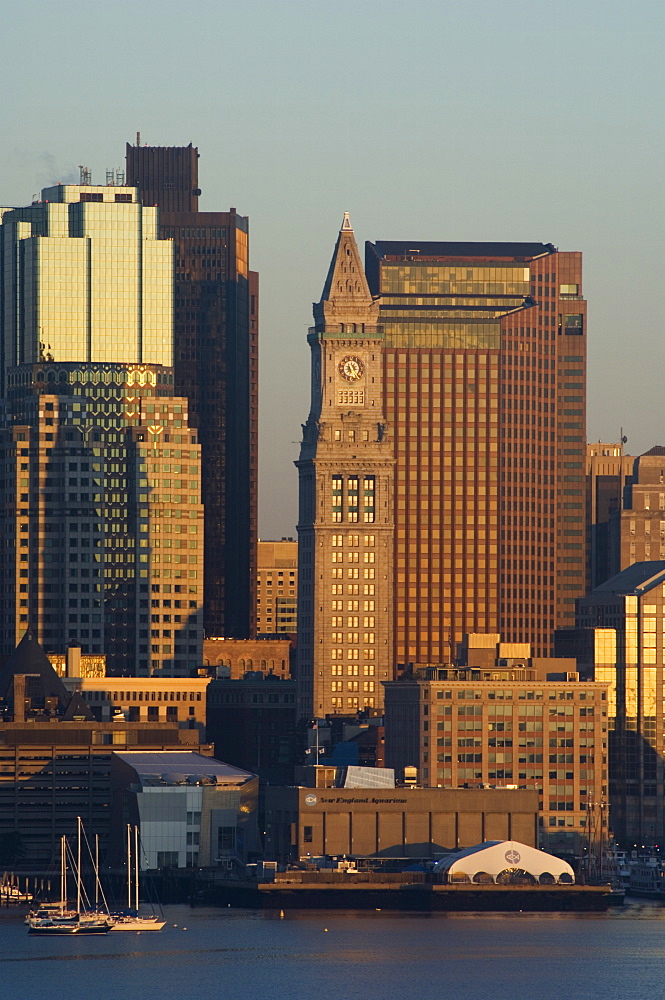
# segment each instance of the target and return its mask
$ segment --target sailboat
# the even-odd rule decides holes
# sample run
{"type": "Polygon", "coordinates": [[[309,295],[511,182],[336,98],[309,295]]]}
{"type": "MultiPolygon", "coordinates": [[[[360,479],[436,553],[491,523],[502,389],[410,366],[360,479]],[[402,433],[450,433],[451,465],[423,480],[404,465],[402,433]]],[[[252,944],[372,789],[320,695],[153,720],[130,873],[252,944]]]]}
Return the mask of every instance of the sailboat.
{"type": "Polygon", "coordinates": [[[40,908],[35,914],[28,917],[28,933],[34,935],[62,935],[107,933],[111,927],[111,922],[107,915],[98,912],[88,913],[83,906],[83,892],[81,869],[81,849],[82,829],[80,816],[77,820],[77,856],[75,868],[77,892],[75,911],[67,911],[67,855],[68,849],[66,837],[61,837],[61,863],[60,900],[57,904],[40,908]]]}
{"type": "Polygon", "coordinates": [[[112,915],[112,922],[111,931],[161,931],[167,921],[161,920],[157,915],[145,916],[139,916],[139,874],[140,866],[138,825],[133,828],[128,823],[127,828],[127,910],[124,914],[112,915]]]}

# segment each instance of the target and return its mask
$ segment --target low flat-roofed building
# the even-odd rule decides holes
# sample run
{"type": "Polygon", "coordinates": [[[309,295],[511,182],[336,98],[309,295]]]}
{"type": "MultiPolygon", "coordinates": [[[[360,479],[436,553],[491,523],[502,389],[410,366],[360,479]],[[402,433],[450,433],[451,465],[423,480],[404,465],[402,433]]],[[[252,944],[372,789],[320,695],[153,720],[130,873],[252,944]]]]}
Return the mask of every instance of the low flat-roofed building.
{"type": "Polygon", "coordinates": [[[205,740],[206,711],[206,692],[210,677],[180,678],[161,677],[139,678],[135,677],[115,678],[66,678],[62,681],[70,691],[78,691],[93,715],[99,721],[109,721],[122,716],[129,722],[166,722],[177,723],[180,728],[196,730],[196,739],[205,740]]]}
{"type": "MultiPolygon", "coordinates": [[[[257,807],[258,803],[258,779],[255,775],[210,757],[186,750],[170,750],[161,752],[119,752],[115,754],[114,785],[121,793],[123,803],[122,816],[129,815],[140,825],[142,854],[141,866],[148,869],[199,867],[231,863],[244,864],[258,853],[257,807]]],[[[114,827],[122,835],[121,824],[114,827]]]]}
{"type": "Polygon", "coordinates": [[[538,794],[536,790],[490,789],[386,788],[361,789],[341,788],[310,788],[294,786],[265,788],[266,825],[265,857],[285,863],[326,856],[383,859],[393,858],[434,859],[443,854],[487,840],[518,840],[535,847],[538,835],[538,794]]]}

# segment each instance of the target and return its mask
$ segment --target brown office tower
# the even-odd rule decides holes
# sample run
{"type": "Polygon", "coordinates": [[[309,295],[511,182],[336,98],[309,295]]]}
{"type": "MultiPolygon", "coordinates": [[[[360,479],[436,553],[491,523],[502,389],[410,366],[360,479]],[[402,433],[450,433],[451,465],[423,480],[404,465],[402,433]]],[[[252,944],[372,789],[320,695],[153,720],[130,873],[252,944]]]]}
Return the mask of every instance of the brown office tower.
{"type": "Polygon", "coordinates": [[[632,474],[623,492],[622,506],[609,515],[609,558],[610,578],[636,563],[665,559],[665,447],[657,445],[633,460],[632,474]]]}
{"type": "Polygon", "coordinates": [[[202,452],[202,496],[205,508],[204,629],[208,636],[248,637],[254,634],[257,510],[258,275],[248,269],[248,220],[231,209],[227,212],[198,212],[198,150],[193,147],[156,147],[127,145],[126,163],[128,183],[139,185],[143,204],[159,206],[159,236],[175,241],[174,363],[175,393],[188,397],[190,425],[198,429],[202,452]]]}
{"type": "Polygon", "coordinates": [[[314,306],[315,325],[308,334],[312,363],[312,399],[299,457],[298,662],[299,712],[301,716],[380,709],[383,701],[382,681],[392,678],[393,496],[393,437],[383,415],[383,338],[378,327],[378,306],[369,291],[350,220],[345,214],[320,302],[314,306]]]}
{"type": "Polygon", "coordinates": [[[463,633],[500,632],[507,642],[529,642],[538,657],[550,653],[554,628],[574,622],[575,598],[585,592],[585,304],[581,295],[581,253],[558,252],[551,244],[423,242],[369,242],[366,247],[366,271],[371,295],[378,301],[383,361],[383,406],[395,459],[394,663],[450,661],[463,633]]]}
{"type": "MultiPolygon", "coordinates": [[[[623,442],[611,443],[596,442],[587,446],[586,482],[587,524],[587,592],[591,591],[624,567],[612,566],[610,544],[610,524],[615,515],[623,509],[624,490],[632,481],[634,457],[624,454],[623,442]]],[[[639,557],[630,559],[631,563],[646,558],[642,552],[639,557]]],[[[659,551],[655,557],[661,558],[665,553],[659,551]]]]}

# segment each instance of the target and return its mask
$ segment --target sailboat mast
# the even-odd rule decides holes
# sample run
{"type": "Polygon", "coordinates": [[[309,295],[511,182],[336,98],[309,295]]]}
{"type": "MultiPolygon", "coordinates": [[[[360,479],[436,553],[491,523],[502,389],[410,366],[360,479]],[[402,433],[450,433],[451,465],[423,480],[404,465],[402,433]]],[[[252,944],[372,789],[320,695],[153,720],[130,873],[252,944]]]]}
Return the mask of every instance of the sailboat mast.
{"type": "Polygon", "coordinates": [[[77,818],[77,871],[76,875],[77,883],[77,913],[80,917],[81,909],[81,819],[79,815],[77,818]]]}
{"type": "Polygon", "coordinates": [[[98,911],[99,895],[99,836],[97,833],[95,836],[95,911],[98,911]]]}
{"type": "Polygon", "coordinates": [[[135,855],[134,859],[135,869],[135,907],[138,914],[139,907],[139,834],[138,825],[135,825],[134,830],[134,841],[135,855]]]}
{"type": "Polygon", "coordinates": [[[128,904],[128,909],[132,909],[132,887],[131,883],[132,879],[131,856],[131,825],[127,823],[127,882],[128,904]]]}
{"type": "Polygon", "coordinates": [[[66,839],[65,835],[62,835],[61,840],[61,865],[60,888],[60,903],[61,913],[64,913],[67,897],[66,872],[66,839]]]}

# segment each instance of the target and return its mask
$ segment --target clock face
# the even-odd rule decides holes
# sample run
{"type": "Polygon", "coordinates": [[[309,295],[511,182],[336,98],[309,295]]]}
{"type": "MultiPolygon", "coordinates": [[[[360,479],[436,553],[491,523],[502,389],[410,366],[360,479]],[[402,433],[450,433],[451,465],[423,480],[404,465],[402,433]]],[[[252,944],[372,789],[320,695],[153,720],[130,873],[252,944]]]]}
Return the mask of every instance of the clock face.
{"type": "Polygon", "coordinates": [[[358,356],[346,356],[339,362],[338,369],[342,377],[346,380],[351,382],[360,380],[364,373],[364,363],[358,356]]]}

